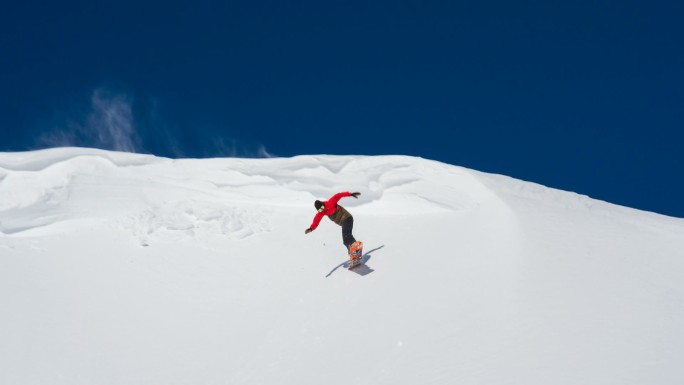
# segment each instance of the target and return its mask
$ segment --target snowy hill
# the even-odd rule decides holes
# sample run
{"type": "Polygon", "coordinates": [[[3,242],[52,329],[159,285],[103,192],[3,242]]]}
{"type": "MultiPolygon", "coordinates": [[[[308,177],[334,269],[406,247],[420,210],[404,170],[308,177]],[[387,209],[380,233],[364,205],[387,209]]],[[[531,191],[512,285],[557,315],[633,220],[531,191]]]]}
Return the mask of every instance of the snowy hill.
{"type": "Polygon", "coordinates": [[[64,148],[22,153],[0,153],[0,384],[601,384],[681,384],[684,376],[684,221],[601,202],[576,194],[422,159],[399,156],[303,156],[286,159],[235,159],[171,160],[150,156],[76,148],[64,148]],[[313,200],[326,199],[338,191],[361,191],[361,199],[344,198],[341,202],[355,217],[354,235],[365,243],[365,267],[347,271],[339,227],[326,219],[313,234],[303,235],[314,215],[313,200]]]}

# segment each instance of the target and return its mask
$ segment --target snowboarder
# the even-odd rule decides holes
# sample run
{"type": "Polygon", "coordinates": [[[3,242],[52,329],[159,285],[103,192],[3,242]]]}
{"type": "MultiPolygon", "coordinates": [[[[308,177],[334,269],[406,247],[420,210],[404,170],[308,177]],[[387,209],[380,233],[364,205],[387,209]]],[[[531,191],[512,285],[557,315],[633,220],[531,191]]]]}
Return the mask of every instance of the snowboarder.
{"type": "Polygon", "coordinates": [[[350,193],[348,192],[341,192],[332,196],[329,200],[324,202],[317,200],[313,203],[318,212],[315,216],[310,227],[305,230],[305,234],[308,234],[317,228],[323,216],[327,216],[334,222],[342,227],[342,233],[343,243],[349,254],[351,244],[357,242],[352,234],[353,224],[353,217],[349,212],[337,203],[341,198],[351,196],[357,199],[360,194],[359,192],[350,193]]]}

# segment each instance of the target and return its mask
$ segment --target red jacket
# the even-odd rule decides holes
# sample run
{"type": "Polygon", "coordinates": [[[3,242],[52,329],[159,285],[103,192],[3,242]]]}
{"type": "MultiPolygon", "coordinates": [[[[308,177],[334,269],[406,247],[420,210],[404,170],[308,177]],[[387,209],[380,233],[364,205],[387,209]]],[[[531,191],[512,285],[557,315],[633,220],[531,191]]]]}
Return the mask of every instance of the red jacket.
{"type": "Polygon", "coordinates": [[[324,216],[329,216],[335,213],[338,207],[337,202],[342,198],[351,196],[350,192],[341,192],[332,196],[329,200],[324,202],[325,208],[323,212],[318,212],[315,216],[313,222],[310,227],[311,230],[315,230],[324,216]]]}

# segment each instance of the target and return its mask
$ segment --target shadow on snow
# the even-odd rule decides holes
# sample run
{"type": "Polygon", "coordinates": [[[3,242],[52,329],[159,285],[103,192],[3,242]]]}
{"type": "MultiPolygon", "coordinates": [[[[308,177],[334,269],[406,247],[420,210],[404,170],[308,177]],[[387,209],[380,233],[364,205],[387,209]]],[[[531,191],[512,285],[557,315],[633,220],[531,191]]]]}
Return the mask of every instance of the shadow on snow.
{"type": "MultiPolygon", "coordinates": [[[[384,247],[384,245],[376,248],[363,254],[361,258],[362,260],[362,264],[349,270],[363,276],[367,275],[375,271],[365,264],[372,258],[370,254],[384,247]]],[[[341,267],[348,268],[350,261],[348,260],[333,268],[326,276],[326,278],[332,275],[335,271],[341,267]]]]}

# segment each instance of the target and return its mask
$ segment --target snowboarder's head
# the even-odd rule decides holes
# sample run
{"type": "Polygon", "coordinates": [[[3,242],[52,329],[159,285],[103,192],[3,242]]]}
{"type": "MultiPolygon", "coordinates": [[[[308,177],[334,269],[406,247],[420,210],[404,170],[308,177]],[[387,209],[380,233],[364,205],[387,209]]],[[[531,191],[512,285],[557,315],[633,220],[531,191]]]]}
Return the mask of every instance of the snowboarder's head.
{"type": "Polygon", "coordinates": [[[317,211],[322,212],[325,208],[324,203],[322,201],[318,200],[317,199],[314,203],[314,205],[317,211]]]}

